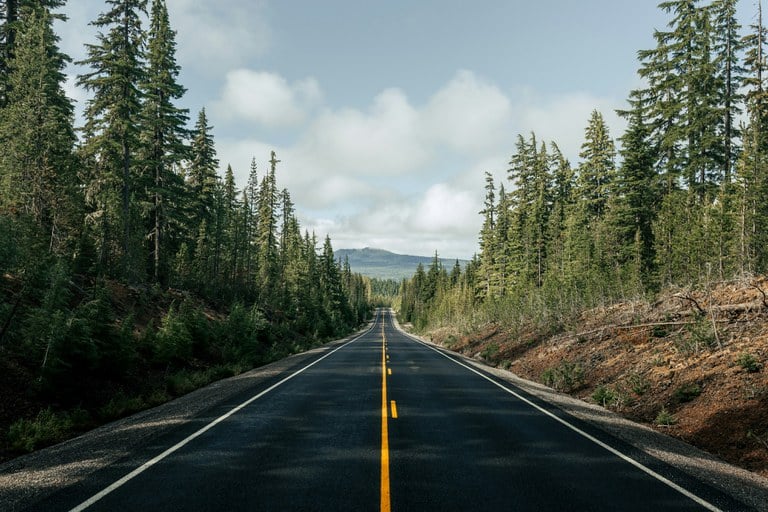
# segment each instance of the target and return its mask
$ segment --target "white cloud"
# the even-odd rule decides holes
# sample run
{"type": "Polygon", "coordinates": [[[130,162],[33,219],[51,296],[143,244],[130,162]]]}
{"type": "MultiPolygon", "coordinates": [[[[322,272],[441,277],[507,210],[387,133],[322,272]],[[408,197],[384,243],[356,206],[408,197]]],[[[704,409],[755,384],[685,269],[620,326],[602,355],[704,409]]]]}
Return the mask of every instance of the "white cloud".
{"type": "Polygon", "coordinates": [[[322,96],[319,85],[315,79],[308,78],[291,85],[281,76],[274,73],[254,71],[245,69],[238,69],[227,73],[221,99],[213,104],[212,111],[223,119],[240,119],[252,121],[270,127],[288,126],[300,123],[306,119],[306,109],[319,102],[322,96]]]}
{"type": "Polygon", "coordinates": [[[505,137],[510,128],[511,105],[509,100],[495,85],[488,83],[469,71],[459,71],[452,80],[432,97],[423,114],[423,129],[432,136],[454,149],[475,153],[481,153],[497,146],[505,137]]]}
{"type": "Polygon", "coordinates": [[[565,155],[574,163],[578,160],[581,146],[584,140],[584,133],[592,112],[595,108],[602,113],[609,127],[611,137],[615,139],[623,132],[626,124],[614,111],[622,105],[611,99],[597,97],[584,93],[571,93],[548,98],[542,98],[523,93],[517,107],[516,125],[526,138],[531,131],[536,133],[538,140],[547,142],[552,141],[556,142],[565,155]]]}
{"type": "Polygon", "coordinates": [[[356,175],[396,175],[424,166],[430,158],[430,149],[423,144],[418,121],[418,112],[410,104],[404,93],[397,89],[388,89],[377,95],[367,113],[356,109],[325,110],[310,126],[298,148],[305,160],[313,162],[315,166],[336,173],[352,173],[356,175]]]}
{"type": "Polygon", "coordinates": [[[435,234],[445,233],[462,234],[466,235],[473,232],[476,226],[477,213],[480,209],[477,199],[479,191],[457,190],[443,183],[439,183],[428,189],[412,216],[411,225],[419,231],[435,234]]]}
{"type": "Polygon", "coordinates": [[[177,32],[178,53],[179,61],[183,68],[192,70],[203,75],[212,76],[223,71],[240,66],[252,58],[265,54],[270,46],[271,36],[265,13],[265,2],[261,0],[253,0],[246,2],[238,0],[218,0],[214,2],[194,0],[168,0],[168,7],[172,26],[177,32]]]}

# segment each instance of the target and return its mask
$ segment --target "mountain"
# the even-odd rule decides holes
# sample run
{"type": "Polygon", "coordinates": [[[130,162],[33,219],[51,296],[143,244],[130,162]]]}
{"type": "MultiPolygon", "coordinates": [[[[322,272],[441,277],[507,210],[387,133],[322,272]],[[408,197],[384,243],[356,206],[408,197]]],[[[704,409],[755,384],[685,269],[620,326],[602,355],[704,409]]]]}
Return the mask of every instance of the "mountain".
{"type": "MultiPolygon", "coordinates": [[[[336,258],[342,261],[347,257],[353,271],[372,278],[399,280],[412,277],[420,263],[426,268],[432,263],[433,257],[396,254],[382,249],[366,248],[362,249],[340,249],[335,251],[336,258]]],[[[449,272],[455,264],[456,259],[441,259],[443,265],[449,272]]],[[[458,260],[462,268],[467,264],[467,260],[458,260]]]]}

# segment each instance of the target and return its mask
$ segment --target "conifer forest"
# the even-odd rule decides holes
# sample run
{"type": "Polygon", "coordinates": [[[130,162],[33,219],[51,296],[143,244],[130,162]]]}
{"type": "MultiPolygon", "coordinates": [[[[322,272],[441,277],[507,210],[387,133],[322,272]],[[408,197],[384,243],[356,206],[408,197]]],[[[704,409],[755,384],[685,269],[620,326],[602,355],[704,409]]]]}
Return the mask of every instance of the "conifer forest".
{"type": "Polygon", "coordinates": [[[279,160],[273,151],[268,169],[252,164],[246,187],[238,189],[231,166],[223,170],[217,156],[213,130],[203,109],[194,116],[178,105],[186,90],[178,81],[175,35],[164,0],[106,0],[102,13],[92,23],[100,35],[89,44],[78,84],[91,94],[84,108],[84,126],[74,127],[75,109],[63,88],[69,57],[61,52],[54,26],[65,0],[1,0],[0,5],[0,357],[0,424],[9,434],[0,452],[29,450],[77,430],[158,403],[206,383],[352,332],[369,314],[370,281],[336,260],[330,239],[320,240],[300,227],[289,191],[279,187],[279,160]]]}
{"type": "Polygon", "coordinates": [[[650,296],[669,286],[694,286],[768,271],[768,91],[766,87],[766,33],[760,1],[748,26],[742,26],[736,16],[736,0],[669,0],[657,5],[667,18],[667,26],[653,32],[655,47],[638,51],[638,73],[644,85],[628,93],[626,107],[618,113],[626,122],[625,133],[611,134],[601,112],[595,110],[586,121],[578,164],[573,164],[563,155],[555,141],[542,141],[533,133],[518,135],[504,180],[497,182],[490,172],[486,174],[482,227],[479,235],[480,251],[465,269],[445,269],[436,258],[429,268],[421,268],[400,287],[400,314],[419,329],[451,325],[478,325],[485,321],[535,325],[543,335],[559,332],[566,320],[586,309],[619,300],[650,296]]]}

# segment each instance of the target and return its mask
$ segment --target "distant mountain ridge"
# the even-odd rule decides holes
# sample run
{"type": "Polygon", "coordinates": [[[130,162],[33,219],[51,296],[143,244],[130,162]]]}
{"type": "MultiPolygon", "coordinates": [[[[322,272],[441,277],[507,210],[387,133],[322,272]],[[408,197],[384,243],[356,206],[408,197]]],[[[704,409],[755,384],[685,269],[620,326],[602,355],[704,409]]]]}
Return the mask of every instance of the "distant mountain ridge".
{"type": "MultiPolygon", "coordinates": [[[[412,277],[420,263],[426,267],[432,263],[433,256],[418,256],[397,254],[386,250],[366,247],[362,249],[339,249],[334,252],[336,258],[342,261],[347,257],[352,271],[373,278],[399,280],[412,277]]],[[[456,259],[439,258],[443,265],[449,272],[455,264],[456,259]]],[[[458,260],[462,268],[469,262],[465,260],[458,260]]]]}

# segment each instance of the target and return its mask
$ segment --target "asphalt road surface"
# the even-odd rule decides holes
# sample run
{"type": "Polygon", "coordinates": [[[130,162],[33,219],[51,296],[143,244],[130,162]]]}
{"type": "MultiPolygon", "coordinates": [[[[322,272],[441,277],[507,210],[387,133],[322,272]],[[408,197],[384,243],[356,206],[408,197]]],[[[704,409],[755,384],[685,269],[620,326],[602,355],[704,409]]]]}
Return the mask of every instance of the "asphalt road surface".
{"type": "Polygon", "coordinates": [[[504,511],[628,511],[749,510],[743,504],[581,422],[509,385],[466,365],[460,361],[395,329],[390,313],[382,309],[371,329],[352,341],[319,357],[303,368],[220,409],[214,421],[166,434],[129,459],[140,461],[134,465],[118,464],[94,474],[90,479],[57,493],[33,507],[38,510],[156,511],[287,511],[291,510],[418,511],[485,510],[504,511]]]}

